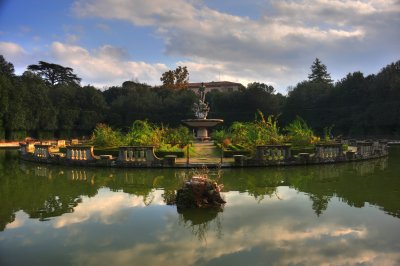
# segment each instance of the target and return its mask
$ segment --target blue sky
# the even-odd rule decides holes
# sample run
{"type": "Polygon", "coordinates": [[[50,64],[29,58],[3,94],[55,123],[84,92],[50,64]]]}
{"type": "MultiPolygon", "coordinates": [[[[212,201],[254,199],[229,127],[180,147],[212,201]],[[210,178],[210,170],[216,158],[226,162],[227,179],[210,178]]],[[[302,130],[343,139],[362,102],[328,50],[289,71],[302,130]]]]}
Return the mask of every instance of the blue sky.
{"type": "Polygon", "coordinates": [[[326,65],[334,80],[342,79],[349,72],[360,71],[366,74],[376,73],[384,66],[400,59],[400,0],[362,0],[358,1],[336,0],[228,0],[78,0],[74,1],[56,0],[0,0],[0,53],[15,66],[17,74],[21,74],[29,64],[35,64],[40,60],[72,67],[82,80],[82,84],[91,84],[101,88],[120,84],[127,80],[135,80],[158,86],[161,73],[185,64],[189,69],[191,82],[203,82],[225,80],[246,84],[256,81],[272,85],[280,92],[285,94],[288,87],[306,79],[312,62],[317,57],[326,65]]]}

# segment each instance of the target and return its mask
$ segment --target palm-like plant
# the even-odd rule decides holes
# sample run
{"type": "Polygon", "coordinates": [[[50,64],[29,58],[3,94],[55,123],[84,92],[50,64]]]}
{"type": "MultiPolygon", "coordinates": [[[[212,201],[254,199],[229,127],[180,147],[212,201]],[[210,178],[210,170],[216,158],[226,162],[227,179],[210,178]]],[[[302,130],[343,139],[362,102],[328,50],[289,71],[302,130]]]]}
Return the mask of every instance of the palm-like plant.
{"type": "Polygon", "coordinates": [[[259,119],[255,119],[255,121],[246,123],[234,122],[230,128],[230,132],[232,137],[232,141],[234,144],[238,144],[249,150],[254,150],[257,145],[275,144],[284,143],[285,137],[280,132],[277,121],[277,118],[271,115],[269,115],[266,120],[264,114],[260,111],[258,111],[259,119]]]}
{"type": "Polygon", "coordinates": [[[319,138],[315,136],[313,130],[308,125],[305,120],[298,116],[297,116],[295,120],[285,127],[285,131],[286,130],[288,134],[289,140],[293,142],[294,145],[301,146],[309,145],[318,141],[319,141],[319,138]]]}

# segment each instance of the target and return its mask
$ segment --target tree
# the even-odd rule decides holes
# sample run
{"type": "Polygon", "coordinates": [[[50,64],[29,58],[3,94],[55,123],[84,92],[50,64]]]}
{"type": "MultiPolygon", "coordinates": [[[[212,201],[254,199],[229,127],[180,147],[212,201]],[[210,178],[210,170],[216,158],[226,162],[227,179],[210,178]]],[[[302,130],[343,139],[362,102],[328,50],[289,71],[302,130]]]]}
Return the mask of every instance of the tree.
{"type": "Polygon", "coordinates": [[[175,89],[182,89],[187,88],[188,83],[189,79],[189,73],[186,66],[183,67],[179,66],[174,70],[170,70],[163,73],[161,78],[159,79],[163,82],[163,86],[168,88],[175,89]]]}
{"type": "Polygon", "coordinates": [[[313,82],[323,83],[327,83],[331,84],[333,81],[330,76],[331,75],[327,72],[327,68],[326,65],[322,64],[322,62],[317,58],[316,58],[311,67],[311,74],[308,75],[308,79],[313,82]]]}
{"type": "Polygon", "coordinates": [[[249,90],[252,89],[259,89],[264,91],[270,94],[272,94],[276,91],[275,90],[273,86],[262,83],[256,82],[252,82],[254,83],[249,83],[247,87],[249,90]]]}
{"type": "Polygon", "coordinates": [[[68,67],[64,67],[58,64],[48,63],[43,61],[39,61],[39,64],[35,65],[29,65],[27,69],[42,77],[49,85],[54,86],[59,84],[62,85],[79,85],[81,79],[77,77],[77,75],[73,73],[73,69],[68,67]]]}
{"type": "Polygon", "coordinates": [[[4,76],[10,77],[14,76],[14,67],[12,63],[7,62],[3,56],[4,55],[0,55],[0,75],[6,75],[4,76]]]}
{"type": "Polygon", "coordinates": [[[4,138],[3,134],[4,132],[4,122],[5,117],[9,110],[9,95],[14,86],[14,77],[13,79],[14,73],[14,68],[13,64],[6,61],[4,57],[0,54],[0,135],[1,133],[0,138],[4,138]]]}

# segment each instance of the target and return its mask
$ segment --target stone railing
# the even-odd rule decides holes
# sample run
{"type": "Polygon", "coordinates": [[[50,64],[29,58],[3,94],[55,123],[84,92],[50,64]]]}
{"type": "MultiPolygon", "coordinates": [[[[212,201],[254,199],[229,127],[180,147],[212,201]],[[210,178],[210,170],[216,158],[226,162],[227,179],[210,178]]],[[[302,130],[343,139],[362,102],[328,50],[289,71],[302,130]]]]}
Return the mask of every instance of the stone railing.
{"type": "Polygon", "coordinates": [[[256,155],[255,157],[256,161],[260,162],[269,163],[277,163],[288,160],[291,158],[291,145],[264,145],[260,146],[256,146],[256,155]]]}
{"type": "Polygon", "coordinates": [[[127,166],[131,165],[142,166],[153,166],[162,162],[154,153],[154,146],[124,146],[119,148],[119,154],[117,160],[117,164],[127,166]]]}
{"type": "Polygon", "coordinates": [[[47,144],[35,144],[34,147],[34,152],[33,154],[34,158],[39,159],[50,159],[51,157],[51,150],[50,152],[51,145],[47,144]]]}
{"type": "MultiPolygon", "coordinates": [[[[119,151],[118,158],[108,155],[95,156],[93,150],[93,146],[66,146],[66,153],[57,152],[53,152],[52,145],[46,144],[20,143],[21,158],[28,161],[70,165],[93,166],[97,166],[143,167],[189,167],[189,163],[183,164],[182,160],[177,160],[175,156],[167,156],[161,160],[155,155],[153,146],[127,146],[119,147],[119,151]]],[[[316,144],[314,149],[310,152],[306,152],[293,156],[290,144],[278,145],[267,145],[257,146],[254,157],[248,158],[245,156],[234,156],[234,163],[228,163],[227,166],[237,167],[256,166],[291,165],[299,165],[364,160],[387,156],[388,154],[388,147],[387,142],[377,141],[357,141],[356,146],[349,146],[349,151],[343,152],[342,143],[322,144],[316,144]]]]}
{"type": "Polygon", "coordinates": [[[93,146],[67,146],[66,155],[66,159],[72,161],[96,161],[97,159],[93,152],[93,146]]]}
{"type": "Polygon", "coordinates": [[[371,156],[373,153],[373,142],[367,141],[358,141],[356,142],[357,152],[357,156],[362,157],[362,158],[371,156]]]}
{"type": "Polygon", "coordinates": [[[333,143],[327,144],[323,143],[325,144],[316,144],[315,147],[315,159],[321,162],[328,161],[335,161],[342,158],[344,156],[342,143],[333,143]]]}
{"type": "Polygon", "coordinates": [[[388,153],[388,145],[387,141],[374,141],[372,146],[373,154],[378,156],[387,155],[388,153]]]}

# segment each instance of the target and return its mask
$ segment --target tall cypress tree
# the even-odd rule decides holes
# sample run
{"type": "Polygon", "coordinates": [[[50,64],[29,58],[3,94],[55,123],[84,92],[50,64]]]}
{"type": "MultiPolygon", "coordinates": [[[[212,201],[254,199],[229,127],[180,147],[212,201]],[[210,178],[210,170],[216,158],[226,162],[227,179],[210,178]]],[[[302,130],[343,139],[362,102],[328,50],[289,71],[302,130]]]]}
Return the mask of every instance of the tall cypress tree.
{"type": "Polygon", "coordinates": [[[327,83],[331,84],[333,81],[331,78],[330,74],[327,71],[327,67],[317,58],[316,58],[311,67],[311,74],[308,75],[308,79],[313,82],[323,83],[327,83]]]}

